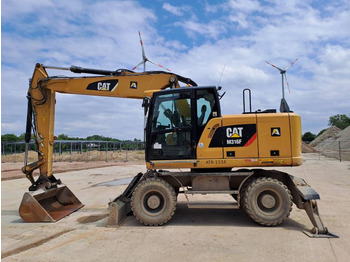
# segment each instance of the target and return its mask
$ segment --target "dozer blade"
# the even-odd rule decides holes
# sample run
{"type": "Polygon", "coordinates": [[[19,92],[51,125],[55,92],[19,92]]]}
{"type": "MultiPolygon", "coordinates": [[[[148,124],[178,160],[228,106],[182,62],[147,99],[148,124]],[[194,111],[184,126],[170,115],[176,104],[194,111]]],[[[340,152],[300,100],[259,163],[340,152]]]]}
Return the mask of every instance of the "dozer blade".
{"type": "Polygon", "coordinates": [[[131,211],[130,199],[134,189],[138,184],[143,176],[143,173],[137,173],[139,174],[135,176],[127,187],[122,194],[115,199],[109,203],[109,210],[110,212],[108,221],[106,226],[109,227],[118,227],[123,221],[126,217],[131,211]]]}
{"type": "Polygon", "coordinates": [[[21,204],[19,208],[19,213],[22,219],[26,222],[55,222],[72,213],[84,206],[79,200],[71,191],[67,186],[63,185],[58,185],[57,187],[51,188],[47,190],[40,189],[36,191],[32,192],[26,192],[23,197],[21,204]]]}

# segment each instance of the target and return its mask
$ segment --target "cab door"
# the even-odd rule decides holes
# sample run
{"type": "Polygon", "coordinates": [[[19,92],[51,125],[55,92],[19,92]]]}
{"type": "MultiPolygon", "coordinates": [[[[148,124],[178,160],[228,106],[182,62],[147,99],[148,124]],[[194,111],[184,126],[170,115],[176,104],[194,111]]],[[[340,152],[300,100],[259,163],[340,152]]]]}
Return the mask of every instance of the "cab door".
{"type": "Polygon", "coordinates": [[[222,126],[222,121],[219,102],[216,89],[213,87],[211,88],[205,88],[197,89],[195,93],[196,114],[195,117],[196,119],[195,124],[197,125],[196,130],[197,159],[204,159],[223,158],[223,151],[222,146],[218,147],[210,147],[210,143],[216,130],[222,126]]]}
{"type": "Polygon", "coordinates": [[[146,160],[188,159],[195,159],[195,152],[193,144],[193,127],[194,125],[193,120],[191,91],[179,90],[173,90],[175,91],[162,92],[154,94],[152,105],[148,122],[146,136],[147,146],[146,160]]]}

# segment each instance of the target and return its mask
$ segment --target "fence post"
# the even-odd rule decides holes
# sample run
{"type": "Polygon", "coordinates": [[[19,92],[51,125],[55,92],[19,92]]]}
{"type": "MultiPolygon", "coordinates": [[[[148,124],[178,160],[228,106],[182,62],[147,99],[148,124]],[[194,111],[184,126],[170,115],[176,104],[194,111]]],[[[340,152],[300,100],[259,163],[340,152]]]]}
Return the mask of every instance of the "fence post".
{"type": "Polygon", "coordinates": [[[89,146],[88,145],[90,144],[86,144],[87,158],[87,163],[89,160],[89,146]]]}
{"type": "Polygon", "coordinates": [[[4,163],[5,161],[5,143],[2,143],[2,155],[1,159],[2,161],[0,162],[4,163]]]}
{"type": "Polygon", "coordinates": [[[108,162],[108,143],[107,141],[105,147],[106,145],[106,162],[108,162]]]}
{"type": "Polygon", "coordinates": [[[16,155],[17,157],[16,148],[16,144],[14,144],[14,149],[15,147],[14,152],[15,156],[14,157],[14,163],[16,163],[16,155]]]}
{"type": "Polygon", "coordinates": [[[340,163],[342,161],[341,156],[341,141],[338,141],[339,145],[339,157],[340,163]]]}
{"type": "Polygon", "coordinates": [[[70,162],[72,162],[72,141],[70,144],[70,162]]]}

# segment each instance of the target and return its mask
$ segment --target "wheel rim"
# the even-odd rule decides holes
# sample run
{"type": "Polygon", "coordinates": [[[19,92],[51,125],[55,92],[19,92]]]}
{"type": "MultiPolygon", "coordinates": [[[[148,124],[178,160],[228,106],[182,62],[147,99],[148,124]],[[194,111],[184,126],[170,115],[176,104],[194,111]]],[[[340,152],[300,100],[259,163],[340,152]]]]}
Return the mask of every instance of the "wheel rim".
{"type": "Polygon", "coordinates": [[[145,193],[142,202],[142,210],[147,214],[151,216],[156,216],[162,212],[165,207],[165,199],[164,195],[157,191],[149,191],[145,193]]]}
{"type": "Polygon", "coordinates": [[[264,190],[257,195],[257,205],[262,213],[266,214],[270,214],[272,215],[277,213],[281,210],[282,198],[276,191],[270,190],[264,190]]]}

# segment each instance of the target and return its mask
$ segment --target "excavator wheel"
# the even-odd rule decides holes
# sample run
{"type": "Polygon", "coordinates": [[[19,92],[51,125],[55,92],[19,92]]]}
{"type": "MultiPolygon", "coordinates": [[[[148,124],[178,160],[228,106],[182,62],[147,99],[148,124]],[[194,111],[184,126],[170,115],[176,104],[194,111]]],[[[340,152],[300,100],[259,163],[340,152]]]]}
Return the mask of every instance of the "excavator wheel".
{"type": "MultiPolygon", "coordinates": [[[[244,196],[247,189],[247,188],[252,180],[252,178],[249,178],[243,185],[240,190],[240,204],[239,202],[240,206],[240,207],[244,209],[244,196]]],[[[232,195],[234,194],[230,195],[237,201],[238,199],[237,195],[232,195]]]]}
{"type": "Polygon", "coordinates": [[[292,198],[291,194],[286,185],[279,181],[270,177],[261,177],[252,181],[249,185],[244,194],[243,207],[245,211],[253,220],[262,225],[267,226],[274,226],[279,224],[283,222],[289,215],[292,209],[292,198]]]}
{"type": "Polygon", "coordinates": [[[135,189],[132,195],[131,200],[131,208],[136,219],[145,225],[153,226],[157,226],[162,225],[169,221],[175,212],[177,203],[176,194],[174,188],[170,184],[163,180],[158,178],[148,178],[139,184],[135,189]]]}

